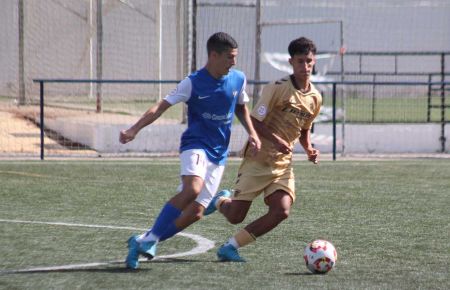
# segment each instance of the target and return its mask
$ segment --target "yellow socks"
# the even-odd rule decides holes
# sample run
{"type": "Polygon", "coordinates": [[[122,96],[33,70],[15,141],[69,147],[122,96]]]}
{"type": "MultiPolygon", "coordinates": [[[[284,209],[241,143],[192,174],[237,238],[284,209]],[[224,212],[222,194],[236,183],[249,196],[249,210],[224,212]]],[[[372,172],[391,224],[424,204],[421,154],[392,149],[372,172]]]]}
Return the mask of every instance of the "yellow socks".
{"type": "Polygon", "coordinates": [[[237,245],[238,246],[234,245],[236,248],[242,247],[247,245],[257,240],[255,236],[244,229],[242,229],[231,239],[234,239],[236,241],[237,245]]]}
{"type": "Polygon", "coordinates": [[[225,201],[230,198],[224,197],[219,197],[216,202],[215,205],[216,209],[218,209],[220,213],[220,208],[224,201],[225,201]]]}

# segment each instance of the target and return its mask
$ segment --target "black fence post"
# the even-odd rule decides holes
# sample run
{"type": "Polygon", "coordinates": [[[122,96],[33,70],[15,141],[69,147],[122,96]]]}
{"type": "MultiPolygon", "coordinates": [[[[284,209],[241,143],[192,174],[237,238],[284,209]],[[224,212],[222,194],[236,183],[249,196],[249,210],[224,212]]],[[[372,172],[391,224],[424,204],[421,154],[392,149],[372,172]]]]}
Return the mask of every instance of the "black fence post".
{"type": "Polygon", "coordinates": [[[372,94],[372,104],[371,121],[374,122],[375,120],[375,111],[376,93],[376,74],[374,73],[373,77],[372,94]]]}
{"type": "Polygon", "coordinates": [[[446,137],[445,136],[445,127],[446,119],[445,114],[446,108],[446,104],[445,97],[446,99],[445,90],[445,55],[443,52],[441,55],[441,135],[440,139],[441,143],[441,153],[445,152],[446,137]]]}
{"type": "Polygon", "coordinates": [[[430,122],[431,120],[431,102],[432,86],[431,84],[432,80],[432,76],[433,75],[429,74],[428,79],[428,84],[427,101],[427,122],[430,122]]]}
{"type": "Polygon", "coordinates": [[[335,81],[332,86],[332,111],[333,129],[333,161],[337,160],[336,159],[336,85],[337,85],[335,81]]]}
{"type": "Polygon", "coordinates": [[[39,81],[40,85],[40,159],[43,160],[44,160],[44,81],[39,81]]]}

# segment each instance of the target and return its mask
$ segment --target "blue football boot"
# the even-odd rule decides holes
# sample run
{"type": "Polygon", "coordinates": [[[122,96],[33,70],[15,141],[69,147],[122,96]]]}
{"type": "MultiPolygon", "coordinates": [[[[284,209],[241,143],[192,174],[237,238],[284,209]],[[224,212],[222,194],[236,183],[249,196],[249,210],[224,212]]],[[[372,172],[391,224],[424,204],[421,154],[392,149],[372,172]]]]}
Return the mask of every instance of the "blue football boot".
{"type": "Polygon", "coordinates": [[[137,241],[138,235],[133,235],[135,236],[131,236],[128,240],[128,255],[127,255],[125,263],[126,263],[126,267],[133,270],[138,268],[139,262],[139,244],[137,241]]]}
{"type": "Polygon", "coordinates": [[[214,213],[217,209],[215,204],[220,197],[224,197],[229,198],[231,197],[231,192],[228,190],[222,190],[215,195],[206,209],[205,208],[204,214],[205,216],[214,213]]]}
{"type": "Polygon", "coordinates": [[[218,248],[217,255],[220,261],[225,262],[246,262],[239,254],[238,250],[233,246],[233,245],[230,244],[226,245],[222,245],[219,249],[218,248]]]}

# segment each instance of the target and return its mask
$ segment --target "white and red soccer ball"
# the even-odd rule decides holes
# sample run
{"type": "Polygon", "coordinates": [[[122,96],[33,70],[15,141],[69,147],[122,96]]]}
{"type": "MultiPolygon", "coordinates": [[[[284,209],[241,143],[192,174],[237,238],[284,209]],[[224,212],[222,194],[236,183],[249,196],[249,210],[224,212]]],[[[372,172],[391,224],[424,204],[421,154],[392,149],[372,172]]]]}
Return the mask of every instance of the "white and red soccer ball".
{"type": "Polygon", "coordinates": [[[331,242],[324,240],[315,240],[307,245],[304,250],[304,259],[307,267],[312,273],[317,274],[323,274],[327,273],[334,267],[337,260],[337,253],[335,248],[331,242]]]}

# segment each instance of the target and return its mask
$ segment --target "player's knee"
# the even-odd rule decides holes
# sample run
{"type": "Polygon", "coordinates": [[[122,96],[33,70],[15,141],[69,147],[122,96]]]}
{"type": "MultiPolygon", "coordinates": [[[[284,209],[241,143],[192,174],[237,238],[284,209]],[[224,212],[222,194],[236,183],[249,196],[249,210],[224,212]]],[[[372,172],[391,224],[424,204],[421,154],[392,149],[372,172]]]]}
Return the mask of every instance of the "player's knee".
{"type": "Polygon", "coordinates": [[[195,200],[198,196],[200,192],[200,190],[195,189],[191,188],[190,189],[186,189],[181,192],[180,195],[182,195],[186,200],[191,201],[195,200]]]}
{"type": "Polygon", "coordinates": [[[227,220],[232,224],[237,224],[241,223],[245,219],[245,215],[243,215],[239,213],[234,213],[231,215],[227,216],[227,220]]]}
{"type": "Polygon", "coordinates": [[[199,209],[201,208],[196,207],[196,208],[189,212],[190,217],[190,221],[193,223],[198,221],[198,220],[202,219],[203,215],[203,210],[199,209]]]}
{"type": "Polygon", "coordinates": [[[192,200],[197,198],[200,193],[202,189],[202,186],[199,184],[189,184],[185,186],[184,186],[179,194],[183,196],[188,199],[190,199],[192,200]]]}
{"type": "Polygon", "coordinates": [[[234,224],[238,224],[242,222],[243,220],[239,218],[233,217],[229,217],[226,219],[230,222],[229,223],[236,225],[234,224]]]}
{"type": "Polygon", "coordinates": [[[200,220],[201,218],[202,220],[203,214],[201,213],[197,213],[193,215],[192,218],[192,222],[196,222],[200,220]]]}
{"type": "Polygon", "coordinates": [[[288,218],[289,216],[289,209],[282,208],[278,208],[272,211],[272,215],[274,218],[275,219],[279,221],[282,221],[288,218]]]}

